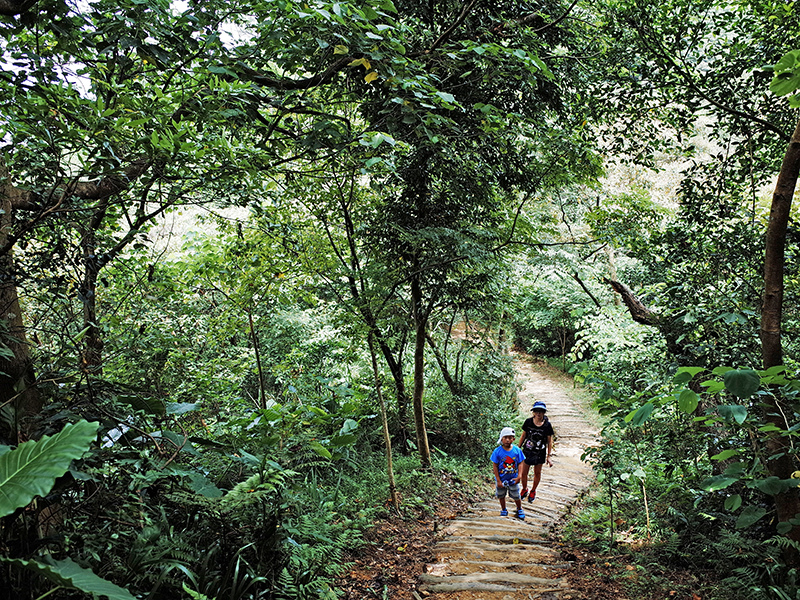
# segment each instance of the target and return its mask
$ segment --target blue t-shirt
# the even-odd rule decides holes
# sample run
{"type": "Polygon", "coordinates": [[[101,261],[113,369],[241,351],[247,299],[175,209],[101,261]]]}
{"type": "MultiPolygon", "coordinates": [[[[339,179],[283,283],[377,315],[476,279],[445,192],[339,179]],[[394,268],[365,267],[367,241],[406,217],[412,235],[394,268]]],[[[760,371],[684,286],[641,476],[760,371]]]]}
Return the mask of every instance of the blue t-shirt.
{"type": "Polygon", "coordinates": [[[512,444],[511,448],[507,451],[502,446],[498,446],[491,454],[491,461],[498,465],[498,470],[501,482],[512,481],[518,476],[518,466],[524,459],[524,455],[521,449],[517,446],[512,444]]]}

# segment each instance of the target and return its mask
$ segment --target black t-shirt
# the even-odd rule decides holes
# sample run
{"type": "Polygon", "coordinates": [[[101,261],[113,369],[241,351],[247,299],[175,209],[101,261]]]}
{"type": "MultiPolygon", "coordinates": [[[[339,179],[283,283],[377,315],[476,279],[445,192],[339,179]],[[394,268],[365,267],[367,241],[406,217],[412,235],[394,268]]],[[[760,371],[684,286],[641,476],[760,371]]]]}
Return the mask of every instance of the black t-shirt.
{"type": "Polygon", "coordinates": [[[526,433],[522,448],[524,452],[537,452],[546,450],[548,437],[554,435],[554,430],[546,415],[542,426],[536,426],[532,417],[527,419],[523,424],[523,431],[526,433]]]}

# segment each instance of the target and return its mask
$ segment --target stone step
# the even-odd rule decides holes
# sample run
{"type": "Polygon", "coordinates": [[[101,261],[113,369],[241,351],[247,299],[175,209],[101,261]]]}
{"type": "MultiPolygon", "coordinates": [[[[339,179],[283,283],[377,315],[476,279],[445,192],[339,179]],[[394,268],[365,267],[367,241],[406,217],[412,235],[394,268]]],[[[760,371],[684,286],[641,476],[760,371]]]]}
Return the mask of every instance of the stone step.
{"type": "Polygon", "coordinates": [[[462,559],[428,564],[425,569],[427,573],[437,576],[460,575],[478,572],[501,572],[510,571],[549,579],[559,577],[572,566],[568,563],[554,564],[542,564],[526,562],[471,560],[462,559]]]}
{"type": "Polygon", "coordinates": [[[556,592],[564,591],[566,584],[562,579],[547,579],[516,573],[503,572],[495,573],[473,573],[466,575],[457,575],[442,577],[427,574],[423,574],[420,578],[423,584],[422,590],[430,592],[454,592],[466,590],[506,591],[532,590],[539,593],[556,592]]]}

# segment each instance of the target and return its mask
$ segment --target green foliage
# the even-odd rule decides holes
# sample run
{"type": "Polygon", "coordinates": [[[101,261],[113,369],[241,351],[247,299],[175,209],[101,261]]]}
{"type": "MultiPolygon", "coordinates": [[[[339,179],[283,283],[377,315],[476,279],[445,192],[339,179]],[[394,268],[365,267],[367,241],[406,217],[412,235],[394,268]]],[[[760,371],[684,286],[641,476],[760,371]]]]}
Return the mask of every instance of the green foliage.
{"type": "Polygon", "coordinates": [[[55,480],[67,471],[72,461],[79,458],[86,453],[89,443],[96,438],[98,423],[81,422],[66,425],[62,431],[52,437],[46,436],[40,440],[25,442],[15,449],[0,453],[0,516],[5,516],[28,504],[37,496],[44,496],[53,487],[55,480]]]}
{"type": "Polygon", "coordinates": [[[800,98],[797,94],[793,94],[796,90],[800,88],[800,61],[797,60],[800,55],[800,50],[793,50],[788,52],[776,63],[768,67],[774,72],[774,76],[769,85],[770,91],[779,96],[784,96],[792,94],[788,99],[789,104],[792,108],[796,108],[800,107],[800,98]]]}
{"type": "Polygon", "coordinates": [[[110,600],[134,600],[134,596],[126,590],[97,576],[91,571],[81,567],[69,559],[57,561],[45,556],[38,561],[31,561],[19,559],[11,559],[0,557],[0,561],[25,568],[41,576],[60,587],[77,590],[90,594],[94,598],[106,597],[110,600]]]}
{"type": "MultiPolygon", "coordinates": [[[[510,360],[489,348],[439,345],[441,356],[412,356],[413,339],[456,317],[512,325],[516,342],[532,352],[576,363],[579,378],[600,390],[599,409],[611,419],[604,445],[593,451],[603,489],[629,524],[625,536],[649,534],[661,554],[689,564],[706,541],[724,546],[716,529],[771,532],[771,498],[794,483],[768,476],[760,444],[772,434],[794,442],[797,386],[780,373],[720,369],[704,382],[687,365],[755,364],[762,216],[756,189],[773,174],[793,115],[767,95],[763,62],[774,62],[772,91],[796,101],[798,52],[784,49],[800,28],[791,5],[619,1],[581,6],[543,5],[527,16],[511,1],[457,8],[446,3],[244,3],[231,8],[214,0],[174,8],[158,0],[37,5],[0,22],[5,73],[0,78],[0,131],[13,184],[34,193],[14,208],[4,254],[16,258],[11,287],[19,284],[44,411],[34,426],[47,433],[81,417],[101,423],[104,447],[90,453],[69,481],[54,483],[89,442],[70,429],[0,454],[0,469],[19,466],[0,486],[0,515],[26,508],[44,518],[51,502],[65,508],[58,539],[18,528],[7,535],[18,549],[48,543],[53,556],[103,568],[109,578],[149,597],[244,598],[282,593],[287,598],[329,597],[346,550],[369,518],[385,510],[382,441],[366,337],[377,339],[381,371],[388,366],[390,432],[405,451],[410,363],[426,358],[424,399],[435,455],[443,465],[464,456],[484,460],[499,427],[517,418],[510,360]],[[599,148],[622,161],[658,165],[657,150],[672,148],[687,158],[674,208],[664,209],[656,190],[631,177],[619,191],[599,190],[599,148]],[[633,324],[602,282],[609,275],[629,283],[656,315],[654,327],[633,324]],[[179,217],[178,226],[204,230],[163,246],[154,244],[162,217],[179,217]],[[761,418],[777,385],[787,432],[761,418]],[[695,148],[707,114],[706,132],[720,145],[706,161],[695,148]],[[195,223],[187,215],[196,206],[215,215],[195,223]]],[[[398,461],[406,506],[426,513],[435,487],[430,475],[403,456],[398,461]]],[[[787,262],[787,364],[796,362],[797,272],[787,262]]],[[[592,527],[611,525],[611,515],[588,515],[592,527]]],[[[797,233],[790,230],[788,256],[797,255],[797,233]]],[[[17,426],[4,398],[1,418],[17,426]]]]}
{"type": "Polygon", "coordinates": [[[279,489],[285,486],[286,478],[292,474],[275,468],[267,467],[264,473],[257,473],[237,484],[220,499],[219,508],[222,512],[241,512],[245,507],[262,503],[271,499],[279,489]]]}
{"type": "Polygon", "coordinates": [[[513,365],[510,355],[501,352],[485,351],[478,354],[472,354],[464,361],[462,385],[456,395],[438,378],[432,378],[428,394],[428,406],[427,417],[431,443],[440,451],[457,456],[471,457],[476,460],[482,460],[495,445],[497,431],[518,419],[517,402],[513,365]]]}
{"type": "Polygon", "coordinates": [[[334,528],[321,522],[318,516],[302,515],[286,524],[289,535],[287,541],[289,552],[288,566],[283,569],[278,578],[279,591],[278,597],[285,600],[333,599],[338,597],[332,586],[334,577],[342,573],[346,567],[343,561],[345,551],[353,548],[360,541],[356,532],[348,531],[335,532],[334,528]]]}
{"type": "MultiPolygon", "coordinates": [[[[720,599],[744,594],[764,598],[795,597],[795,572],[772,543],[789,547],[791,540],[771,536],[789,531],[795,522],[777,522],[771,497],[797,486],[796,479],[782,480],[768,473],[769,458],[762,451],[769,436],[781,436],[793,441],[800,414],[795,406],[797,382],[786,376],[784,367],[765,370],[718,368],[709,373],[703,367],[685,367],[678,369],[669,384],[630,397],[620,396],[599,401],[609,417],[600,446],[587,450],[597,472],[597,486],[589,508],[573,519],[566,530],[574,541],[598,549],[624,552],[628,544],[637,546],[637,560],[644,565],[648,561],[714,571],[725,579],[718,592],[720,599]],[[769,421],[772,394],[778,394],[782,415],[789,427],[781,429],[769,421]]],[[[785,445],[792,454],[792,441],[785,445]]]]}
{"type": "Polygon", "coordinates": [[[601,311],[587,313],[579,322],[575,344],[572,348],[571,357],[576,363],[576,375],[583,381],[595,383],[601,380],[612,387],[610,402],[614,402],[613,398],[635,393],[664,378],[669,365],[664,362],[668,358],[666,345],[662,336],[654,330],[631,321],[622,308],[609,307],[601,311]]]}
{"type": "MultiPolygon", "coordinates": [[[[81,457],[87,452],[89,444],[96,439],[98,423],[80,421],[74,424],[67,424],[62,431],[50,437],[46,436],[37,441],[29,441],[12,450],[0,451],[0,515],[6,516],[27,505],[37,496],[44,496],[50,492],[58,478],[68,470],[72,461],[81,457]]],[[[55,560],[50,556],[41,556],[34,560],[0,556],[0,562],[19,568],[25,569],[55,584],[59,588],[74,589],[90,594],[95,598],[107,597],[111,600],[133,600],[134,596],[124,589],[98,576],[94,572],[79,565],[70,559],[55,560]]]]}

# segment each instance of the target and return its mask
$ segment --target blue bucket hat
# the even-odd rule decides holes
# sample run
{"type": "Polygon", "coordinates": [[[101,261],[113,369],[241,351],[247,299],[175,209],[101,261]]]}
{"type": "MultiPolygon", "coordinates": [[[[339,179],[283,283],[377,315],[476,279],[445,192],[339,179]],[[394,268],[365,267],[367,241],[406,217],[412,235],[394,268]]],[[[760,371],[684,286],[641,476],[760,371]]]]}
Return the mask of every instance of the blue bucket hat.
{"type": "Polygon", "coordinates": [[[540,409],[546,411],[547,409],[546,405],[544,402],[540,401],[536,401],[533,405],[531,410],[535,410],[540,409]]]}

